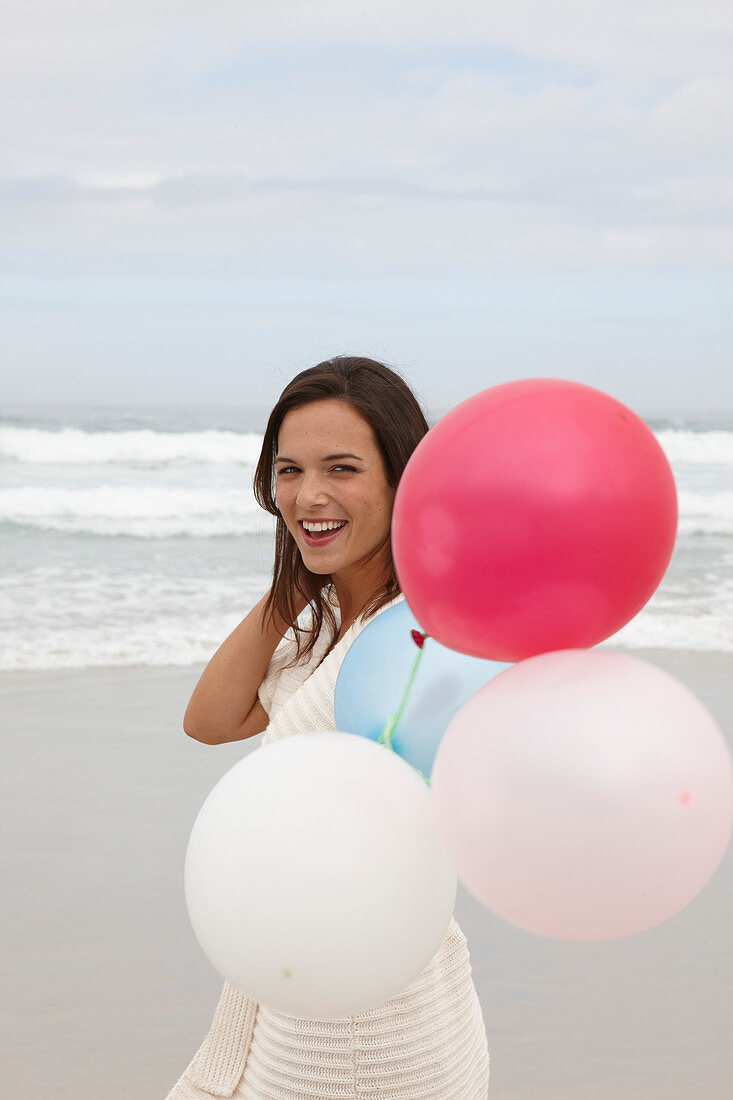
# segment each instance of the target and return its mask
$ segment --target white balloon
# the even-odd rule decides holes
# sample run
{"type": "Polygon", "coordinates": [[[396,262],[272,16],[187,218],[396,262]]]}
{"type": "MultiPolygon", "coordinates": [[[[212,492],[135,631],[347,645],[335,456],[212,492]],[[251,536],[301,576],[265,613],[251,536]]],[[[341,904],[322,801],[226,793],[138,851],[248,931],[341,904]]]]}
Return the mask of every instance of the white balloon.
{"type": "Polygon", "coordinates": [[[318,732],[288,738],[261,748],[229,769],[207,798],[194,825],[186,855],[185,890],[189,914],[197,938],[214,967],[236,987],[268,1007],[295,1016],[321,1018],[352,1015],[378,1005],[401,991],[431,961],[447,929],[455,903],[456,877],[435,831],[429,788],[408,763],[384,747],[350,733],[318,732]]]}

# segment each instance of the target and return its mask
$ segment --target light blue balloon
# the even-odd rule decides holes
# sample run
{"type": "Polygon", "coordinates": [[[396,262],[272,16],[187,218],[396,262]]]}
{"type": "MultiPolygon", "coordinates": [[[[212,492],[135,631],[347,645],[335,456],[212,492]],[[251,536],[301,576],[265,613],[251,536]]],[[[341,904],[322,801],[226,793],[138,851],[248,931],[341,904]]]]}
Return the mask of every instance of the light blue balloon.
{"type": "MultiPolygon", "coordinates": [[[[335,716],[337,729],[377,741],[389,714],[397,713],[419,650],[411,636],[413,630],[423,631],[405,601],[383,611],[368,623],[349,648],[340,669],[335,690],[335,716]]],[[[432,638],[427,638],[410,695],[392,740],[394,750],[428,778],[440,740],[454,715],[467,699],[508,665],[465,655],[442,646],[432,638]]]]}

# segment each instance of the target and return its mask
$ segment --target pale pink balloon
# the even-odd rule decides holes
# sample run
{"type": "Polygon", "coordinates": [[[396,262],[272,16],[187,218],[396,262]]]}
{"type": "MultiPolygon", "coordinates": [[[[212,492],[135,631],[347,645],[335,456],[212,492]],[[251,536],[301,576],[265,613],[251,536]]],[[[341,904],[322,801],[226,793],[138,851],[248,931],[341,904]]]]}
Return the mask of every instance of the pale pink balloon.
{"type": "Polygon", "coordinates": [[[537,933],[569,940],[605,940],[640,932],[672,916],[690,902],[709,880],[724,855],[733,824],[733,765],[721,732],[704,706],[684,685],[658,667],[620,653],[601,650],[566,650],[532,657],[503,672],[474,694],[455,715],[440,745],[432,774],[432,794],[439,832],[462,882],[482,903],[504,919],[537,933]]]}

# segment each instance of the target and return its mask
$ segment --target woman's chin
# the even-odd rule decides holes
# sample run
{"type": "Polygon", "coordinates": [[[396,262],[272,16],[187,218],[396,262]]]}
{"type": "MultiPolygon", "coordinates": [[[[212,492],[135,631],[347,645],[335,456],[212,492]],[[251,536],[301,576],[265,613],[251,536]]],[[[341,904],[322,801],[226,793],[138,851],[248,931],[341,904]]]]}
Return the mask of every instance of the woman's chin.
{"type": "Polygon", "coordinates": [[[303,559],[307,570],[312,574],[320,576],[330,576],[332,572],[330,568],[326,568],[323,564],[315,564],[303,559]]]}
{"type": "Polygon", "coordinates": [[[310,547],[299,547],[303,563],[309,572],[318,575],[330,575],[338,565],[337,560],[335,555],[327,555],[323,553],[314,552],[310,547]]]}

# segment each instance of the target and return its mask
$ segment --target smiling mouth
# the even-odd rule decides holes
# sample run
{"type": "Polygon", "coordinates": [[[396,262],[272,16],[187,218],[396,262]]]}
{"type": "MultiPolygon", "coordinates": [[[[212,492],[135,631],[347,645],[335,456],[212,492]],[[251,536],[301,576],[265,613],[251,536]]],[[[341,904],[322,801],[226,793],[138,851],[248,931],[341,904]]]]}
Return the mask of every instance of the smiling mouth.
{"type": "Polygon", "coordinates": [[[311,529],[306,528],[304,521],[300,519],[299,524],[304,538],[307,545],[312,546],[324,545],[334,540],[342,532],[346,525],[347,521],[332,521],[340,525],[334,526],[318,523],[314,523],[311,529]],[[312,528],[326,528],[324,529],[314,529],[312,528]]]}

